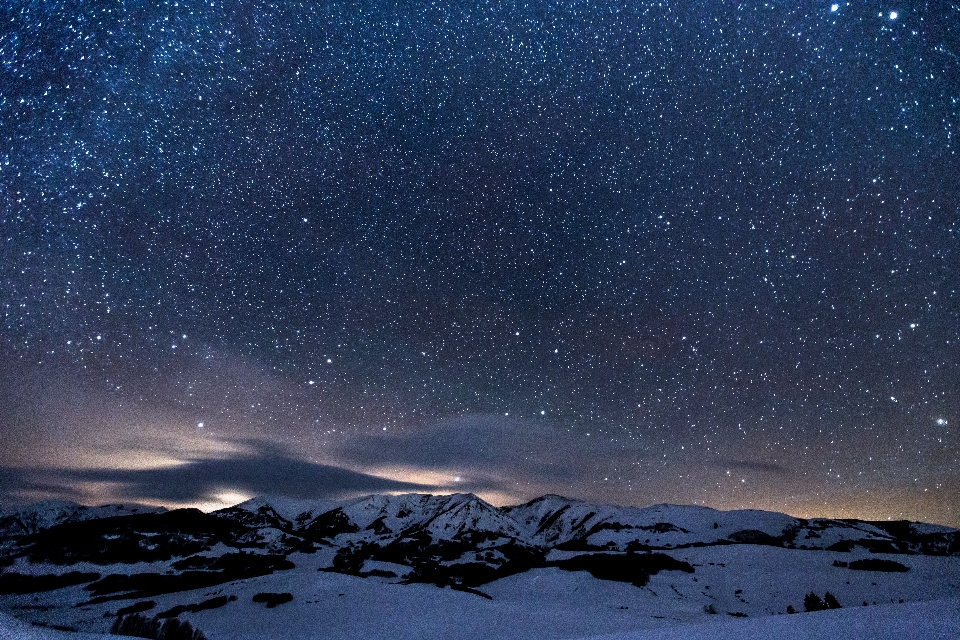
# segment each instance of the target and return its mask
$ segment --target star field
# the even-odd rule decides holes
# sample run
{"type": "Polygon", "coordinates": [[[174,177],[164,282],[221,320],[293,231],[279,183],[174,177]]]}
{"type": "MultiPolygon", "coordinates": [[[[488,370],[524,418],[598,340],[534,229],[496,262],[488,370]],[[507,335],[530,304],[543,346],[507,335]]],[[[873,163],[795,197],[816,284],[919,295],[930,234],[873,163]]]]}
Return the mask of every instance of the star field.
{"type": "MultiPolygon", "coordinates": [[[[85,499],[152,499],[106,472],[215,460],[298,460],[364,474],[365,482],[336,489],[374,491],[379,480],[432,491],[471,490],[500,503],[550,492],[617,503],[674,502],[773,509],[798,514],[918,519],[960,525],[960,160],[960,5],[950,2],[850,3],[464,2],[25,2],[0,6],[0,223],[3,327],[0,339],[0,488],[10,501],[60,494],[85,499]]],[[[224,491],[283,491],[283,487],[238,486],[226,475],[184,501],[208,502],[224,491]]]]}

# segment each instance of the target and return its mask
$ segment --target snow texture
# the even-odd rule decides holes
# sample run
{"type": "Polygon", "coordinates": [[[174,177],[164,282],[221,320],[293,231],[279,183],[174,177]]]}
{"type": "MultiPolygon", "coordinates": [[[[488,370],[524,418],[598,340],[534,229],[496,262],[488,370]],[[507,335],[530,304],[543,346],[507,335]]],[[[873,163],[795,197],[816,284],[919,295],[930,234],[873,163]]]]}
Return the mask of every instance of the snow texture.
{"type": "Polygon", "coordinates": [[[6,556],[0,600],[0,640],[94,638],[57,631],[54,626],[101,634],[131,605],[151,616],[173,611],[212,640],[365,640],[369,638],[495,640],[734,638],[874,638],[881,640],[960,638],[960,553],[955,529],[915,523],[793,518],[785,514],[746,510],[725,512],[698,506],[662,505],[640,508],[593,504],[550,495],[515,507],[497,508],[470,494],[437,495],[371,495],[333,504],[258,498],[213,513],[44,503],[5,516],[0,549],[6,556]],[[809,593],[825,598],[828,591],[843,609],[790,615],[787,610],[803,611],[809,593]],[[290,594],[289,600],[268,608],[259,594],[290,594]],[[67,574],[96,576],[78,584],[67,574]]]}

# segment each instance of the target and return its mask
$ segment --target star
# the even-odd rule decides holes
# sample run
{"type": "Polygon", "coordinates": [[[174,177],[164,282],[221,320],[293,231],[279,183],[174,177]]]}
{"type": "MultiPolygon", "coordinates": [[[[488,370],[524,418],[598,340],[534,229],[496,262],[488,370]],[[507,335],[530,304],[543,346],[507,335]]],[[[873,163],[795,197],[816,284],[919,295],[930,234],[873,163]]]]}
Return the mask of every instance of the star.
{"type": "MultiPolygon", "coordinates": [[[[957,387],[959,293],[948,286],[952,256],[960,255],[957,107],[931,18],[906,14],[915,37],[898,33],[899,9],[853,3],[769,3],[763,11],[706,13],[688,3],[663,13],[637,2],[607,13],[599,5],[535,1],[509,10],[485,3],[374,3],[360,11],[348,3],[324,3],[307,12],[267,2],[250,18],[237,0],[213,4],[189,0],[105,13],[94,3],[32,3],[4,27],[15,47],[4,60],[4,117],[0,119],[0,237],[4,239],[0,389],[0,468],[85,466],[93,459],[127,460],[138,447],[167,459],[256,443],[351,470],[410,469],[446,488],[453,467],[462,478],[483,477],[487,495],[521,500],[519,485],[607,503],[705,502],[719,508],[764,507],[803,515],[894,515],[960,525],[946,489],[917,500],[906,488],[914,476],[947,487],[960,483],[960,446],[948,426],[957,387]],[[870,492],[816,485],[824,462],[843,478],[873,478],[870,492]],[[910,461],[918,418],[938,451],[910,461]],[[192,415],[216,416],[216,429],[202,429],[192,415]],[[868,22],[887,35],[863,37],[868,22]]],[[[106,495],[103,488],[91,501],[143,497],[106,495]]]]}

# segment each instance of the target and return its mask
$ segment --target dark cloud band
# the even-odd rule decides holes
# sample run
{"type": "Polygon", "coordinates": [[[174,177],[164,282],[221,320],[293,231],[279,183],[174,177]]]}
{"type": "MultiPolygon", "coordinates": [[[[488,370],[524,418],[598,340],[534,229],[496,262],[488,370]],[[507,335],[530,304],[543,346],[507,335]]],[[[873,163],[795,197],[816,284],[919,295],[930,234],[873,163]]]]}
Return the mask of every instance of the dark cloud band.
{"type": "Polygon", "coordinates": [[[397,481],[336,466],[305,461],[293,457],[276,447],[257,443],[248,452],[225,458],[198,458],[177,466],[143,469],[75,469],[27,470],[8,468],[0,468],[0,492],[8,498],[24,491],[60,493],[80,483],[108,483],[116,485],[119,497],[126,500],[171,502],[200,502],[220,492],[228,491],[257,495],[280,495],[310,499],[336,499],[364,493],[403,491],[430,491],[437,487],[417,483],[397,481]]]}

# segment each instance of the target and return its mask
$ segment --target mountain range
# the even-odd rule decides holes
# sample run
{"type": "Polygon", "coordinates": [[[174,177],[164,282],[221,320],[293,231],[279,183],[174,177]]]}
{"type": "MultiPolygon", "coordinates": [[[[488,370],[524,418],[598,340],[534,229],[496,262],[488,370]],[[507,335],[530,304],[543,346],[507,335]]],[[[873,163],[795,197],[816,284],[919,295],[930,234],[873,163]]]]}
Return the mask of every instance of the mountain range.
{"type": "Polygon", "coordinates": [[[915,522],[801,518],[757,510],[720,511],[706,507],[662,504],[642,508],[594,504],[550,494],[516,506],[496,507],[471,494],[433,495],[370,495],[333,504],[261,497],[213,513],[135,505],[86,506],[50,501],[0,513],[0,610],[34,624],[102,633],[134,617],[157,624],[174,619],[190,622],[209,637],[281,637],[301,620],[323,619],[306,637],[382,637],[390,622],[369,614],[369,600],[396,605],[403,620],[390,637],[518,637],[557,638],[694,622],[721,614],[737,617],[960,597],[960,540],[957,529],[915,522]],[[237,636],[238,613],[262,612],[237,636]],[[485,624],[509,613],[516,620],[513,630],[485,624]]]}

